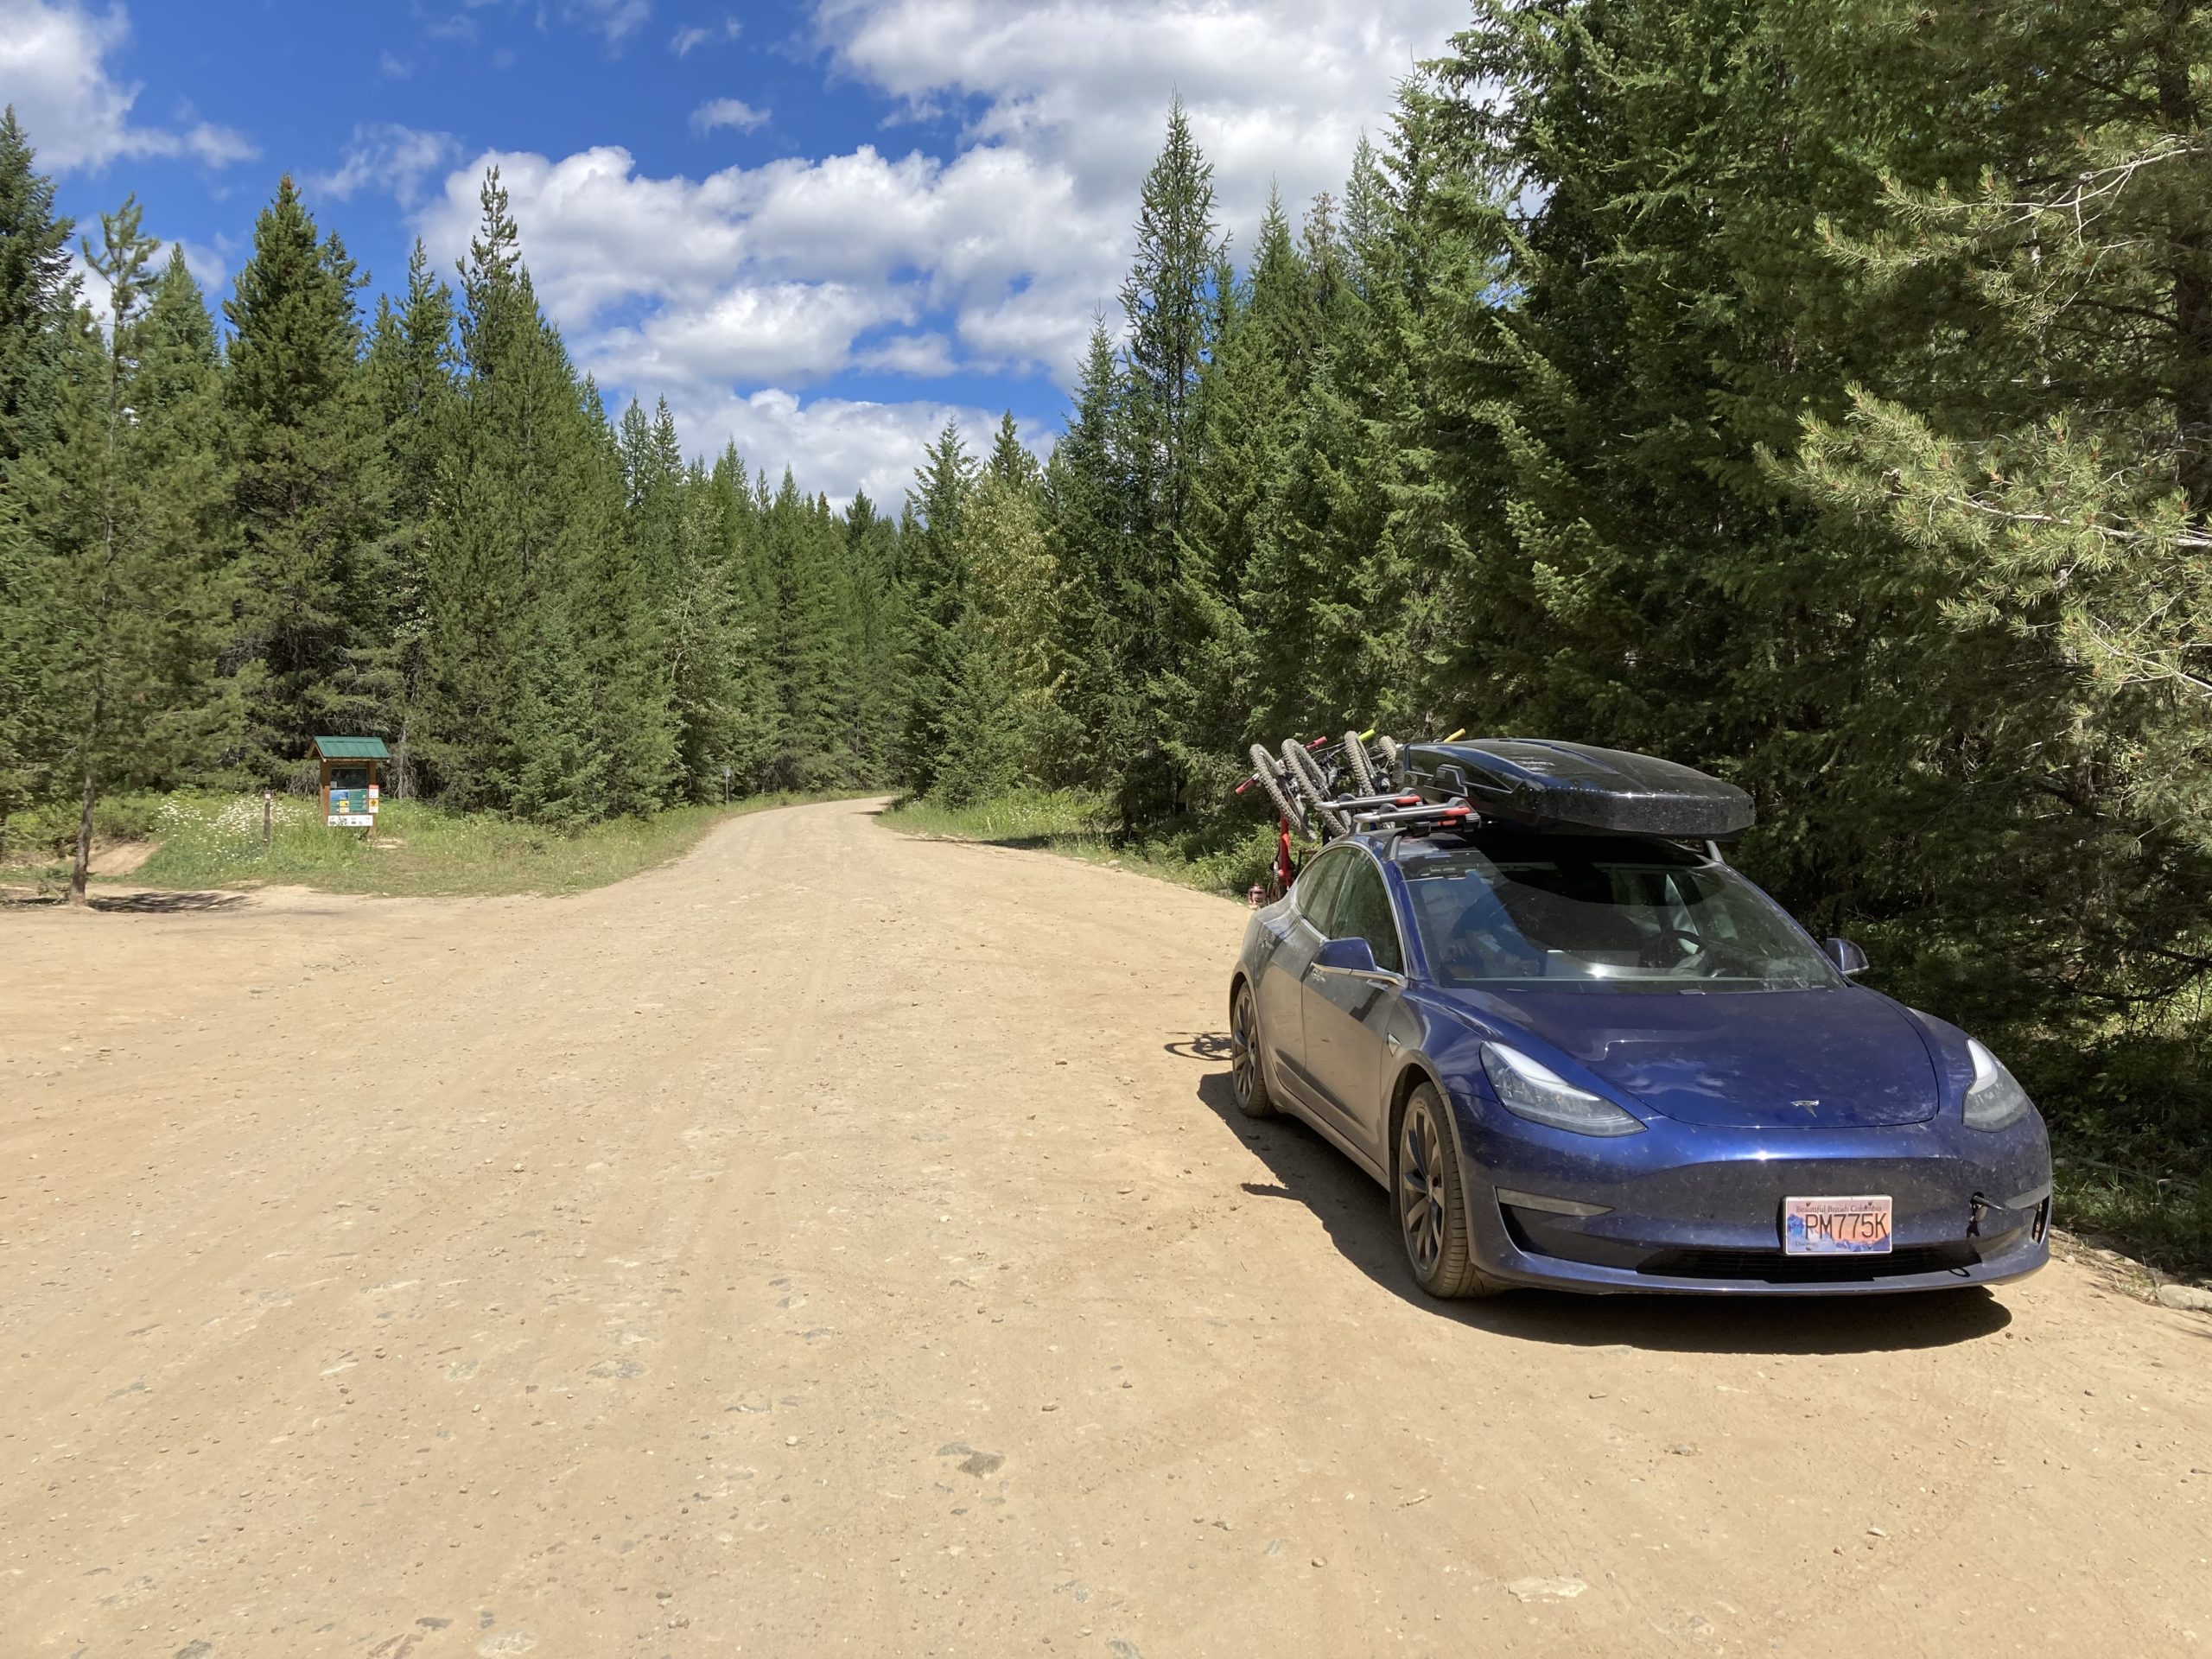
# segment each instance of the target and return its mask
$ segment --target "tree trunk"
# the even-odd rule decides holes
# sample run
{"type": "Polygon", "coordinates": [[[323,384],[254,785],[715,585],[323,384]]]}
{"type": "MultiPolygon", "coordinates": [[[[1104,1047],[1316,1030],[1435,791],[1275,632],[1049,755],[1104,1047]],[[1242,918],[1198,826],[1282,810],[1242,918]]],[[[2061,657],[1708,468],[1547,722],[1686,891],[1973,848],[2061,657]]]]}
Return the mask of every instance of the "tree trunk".
{"type": "Polygon", "coordinates": [[[67,901],[70,906],[82,907],[88,905],[87,887],[97,788],[95,771],[88,766],[86,772],[80,818],[76,841],[75,857],[71,883],[67,901]]]}

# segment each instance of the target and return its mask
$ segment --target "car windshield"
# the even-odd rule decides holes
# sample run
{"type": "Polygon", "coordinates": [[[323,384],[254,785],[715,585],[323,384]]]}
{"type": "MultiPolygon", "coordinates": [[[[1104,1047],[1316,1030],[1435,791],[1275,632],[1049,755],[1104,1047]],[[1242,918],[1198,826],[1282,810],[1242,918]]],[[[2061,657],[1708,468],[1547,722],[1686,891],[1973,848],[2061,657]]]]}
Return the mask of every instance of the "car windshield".
{"type": "Polygon", "coordinates": [[[1620,838],[1492,835],[1473,843],[1403,850],[1399,861],[1412,895],[1414,915],[1434,976],[1447,986],[1503,989],[1733,992],[1827,988],[1841,982],[1835,969],[1766,896],[1728,868],[1672,843],[1620,838]]]}

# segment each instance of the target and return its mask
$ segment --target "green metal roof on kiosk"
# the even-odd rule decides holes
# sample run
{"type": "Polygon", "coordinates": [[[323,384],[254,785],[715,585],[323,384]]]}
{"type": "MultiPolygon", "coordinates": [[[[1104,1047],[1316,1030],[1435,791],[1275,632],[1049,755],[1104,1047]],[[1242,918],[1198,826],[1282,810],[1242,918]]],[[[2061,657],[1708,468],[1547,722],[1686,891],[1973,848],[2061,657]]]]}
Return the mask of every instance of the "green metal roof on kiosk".
{"type": "Polygon", "coordinates": [[[383,740],[375,737],[319,735],[313,740],[315,748],[321,759],[353,760],[389,759],[389,752],[383,740]]]}

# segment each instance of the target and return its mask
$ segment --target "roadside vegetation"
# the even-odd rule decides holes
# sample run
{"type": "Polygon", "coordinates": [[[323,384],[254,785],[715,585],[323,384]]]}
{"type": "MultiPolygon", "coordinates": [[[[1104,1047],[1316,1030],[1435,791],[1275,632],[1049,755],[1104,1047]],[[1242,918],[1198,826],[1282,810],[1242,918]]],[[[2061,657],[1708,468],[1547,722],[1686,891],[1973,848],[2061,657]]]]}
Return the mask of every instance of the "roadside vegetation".
{"type": "Polygon", "coordinates": [[[885,824],[907,834],[1040,850],[1141,873],[1186,887],[1243,900],[1253,883],[1264,882],[1275,845],[1272,830],[1224,818],[1144,835],[1122,835],[1113,801],[1084,791],[1019,791],[957,805],[925,798],[905,798],[884,815],[885,824]]]}
{"type": "MultiPolygon", "coordinates": [[[[186,891],[296,884],[328,892],[384,896],[563,893],[609,885],[681,856],[725,819],[819,797],[765,794],[728,806],[695,804],[563,830],[486,813],[465,813],[415,800],[386,803],[374,832],[330,830],[308,800],[279,797],[273,804],[270,840],[264,845],[262,797],[181,791],[166,796],[120,795],[101,802],[96,828],[104,862],[118,852],[147,855],[115,876],[94,875],[92,884],[186,891]]],[[[0,866],[0,892],[19,899],[58,896],[67,888],[76,815],[47,812],[18,819],[15,856],[0,866]]]]}

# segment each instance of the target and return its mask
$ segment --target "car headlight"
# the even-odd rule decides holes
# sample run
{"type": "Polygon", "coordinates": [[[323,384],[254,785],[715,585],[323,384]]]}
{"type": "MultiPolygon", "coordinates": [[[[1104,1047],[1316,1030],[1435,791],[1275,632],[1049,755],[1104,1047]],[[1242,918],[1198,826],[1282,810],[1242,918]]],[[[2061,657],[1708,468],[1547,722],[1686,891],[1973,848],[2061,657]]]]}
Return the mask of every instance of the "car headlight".
{"type": "Polygon", "coordinates": [[[1500,1103],[1516,1115],[1552,1127],[1590,1135],[1618,1136],[1643,1131],[1644,1124],[1622,1108],[1566,1082],[1550,1069],[1516,1050],[1499,1044],[1484,1043],[1480,1050],[1484,1068],[1500,1103]]]}
{"type": "Polygon", "coordinates": [[[1968,1046],[1975,1076],[1964,1097],[1964,1119],[1968,1127],[1992,1131],[2005,1128],[2024,1116],[2033,1107],[2029,1096],[2006,1068],[1977,1039],[1969,1039],[1968,1046]]]}

